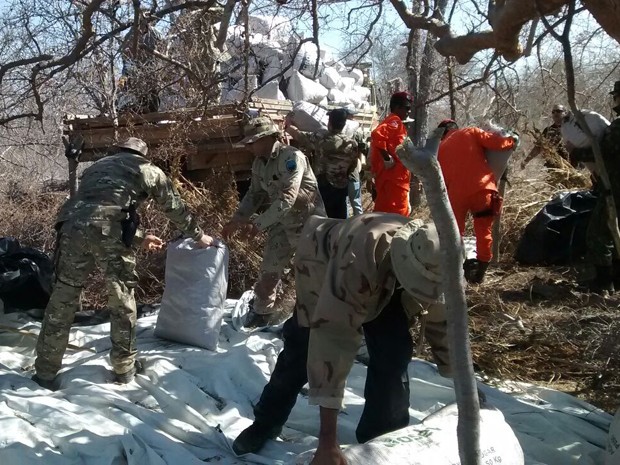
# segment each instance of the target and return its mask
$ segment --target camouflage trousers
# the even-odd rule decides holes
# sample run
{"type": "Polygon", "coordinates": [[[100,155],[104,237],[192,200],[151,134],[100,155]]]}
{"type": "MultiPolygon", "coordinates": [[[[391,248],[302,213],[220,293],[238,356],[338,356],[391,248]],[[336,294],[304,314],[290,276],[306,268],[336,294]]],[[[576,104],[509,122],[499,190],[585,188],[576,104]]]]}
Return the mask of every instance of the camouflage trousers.
{"type": "MultiPolygon", "coordinates": [[[[611,266],[615,256],[615,249],[613,239],[608,224],[608,215],[605,197],[600,193],[591,215],[586,234],[586,238],[588,257],[592,264],[596,266],[611,266]]],[[[615,199],[616,205],[620,205],[620,199],[615,199]]],[[[616,213],[620,218],[620,210],[616,213]]]]}
{"type": "Polygon", "coordinates": [[[135,257],[133,251],[121,242],[120,222],[107,222],[100,224],[76,224],[66,221],[60,230],[56,254],[56,278],[52,294],[46,309],[36,348],[37,356],[35,363],[36,374],[45,381],[53,379],[61,367],[75,313],[79,309],[82,289],[97,265],[104,272],[108,296],[108,307],[110,312],[112,349],[110,355],[111,365],[116,373],[121,374],[128,372],[133,368],[136,354],[135,328],[137,315],[134,294],[137,278],[135,271],[135,257]]]}
{"type": "Polygon", "coordinates": [[[270,229],[264,251],[259,277],[254,287],[255,296],[253,308],[257,314],[269,314],[275,311],[275,303],[281,278],[285,267],[288,266],[294,254],[301,233],[302,225],[294,226],[278,226],[270,229]]]}

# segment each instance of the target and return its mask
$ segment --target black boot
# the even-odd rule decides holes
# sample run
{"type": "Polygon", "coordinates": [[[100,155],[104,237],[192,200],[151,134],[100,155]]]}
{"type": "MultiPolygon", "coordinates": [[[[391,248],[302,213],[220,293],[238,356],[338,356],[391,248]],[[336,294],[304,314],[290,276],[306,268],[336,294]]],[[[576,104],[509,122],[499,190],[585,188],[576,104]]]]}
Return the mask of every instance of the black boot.
{"type": "Polygon", "coordinates": [[[480,284],[484,279],[485,274],[489,266],[489,262],[486,262],[478,261],[478,265],[475,273],[474,278],[471,282],[473,283],[480,284]]]}
{"type": "Polygon", "coordinates": [[[58,384],[55,378],[51,380],[48,380],[41,378],[36,374],[30,378],[40,386],[44,388],[52,391],[56,391],[58,388],[58,384]]]}
{"type": "Polygon", "coordinates": [[[258,452],[268,440],[277,438],[282,431],[282,427],[274,426],[266,426],[255,422],[240,433],[233,443],[233,450],[238,456],[258,452]]]}
{"type": "Polygon", "coordinates": [[[467,259],[463,264],[464,276],[467,282],[472,282],[476,273],[476,272],[478,265],[478,260],[476,259],[467,259]]]}
{"type": "Polygon", "coordinates": [[[613,276],[613,270],[612,266],[596,266],[596,275],[594,279],[589,286],[589,291],[599,294],[611,294],[615,293],[613,276]]]}

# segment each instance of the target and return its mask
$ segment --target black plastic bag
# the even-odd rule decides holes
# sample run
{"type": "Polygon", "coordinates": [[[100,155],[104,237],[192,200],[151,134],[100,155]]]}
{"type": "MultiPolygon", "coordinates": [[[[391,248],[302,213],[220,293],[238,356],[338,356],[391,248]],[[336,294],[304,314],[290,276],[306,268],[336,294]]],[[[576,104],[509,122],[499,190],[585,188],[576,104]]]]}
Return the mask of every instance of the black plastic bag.
{"type": "Polygon", "coordinates": [[[518,245],[515,255],[515,261],[525,265],[571,265],[580,260],[586,253],[586,232],[591,214],[597,200],[596,194],[591,191],[578,191],[580,192],[561,193],[544,206],[540,212],[528,223],[518,245]]]}
{"type": "Polygon", "coordinates": [[[21,247],[17,239],[5,237],[0,239],[0,298],[4,302],[5,311],[39,308],[45,308],[51,295],[53,274],[53,262],[44,252],[28,247],[21,247]]]}

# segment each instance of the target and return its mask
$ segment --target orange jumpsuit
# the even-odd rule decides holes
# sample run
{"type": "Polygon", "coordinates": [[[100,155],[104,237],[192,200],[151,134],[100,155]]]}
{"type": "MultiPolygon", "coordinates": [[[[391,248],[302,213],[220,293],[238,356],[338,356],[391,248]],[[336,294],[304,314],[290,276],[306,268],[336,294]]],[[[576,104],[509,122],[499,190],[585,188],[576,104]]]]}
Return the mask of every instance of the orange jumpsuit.
{"type": "Polygon", "coordinates": [[[452,131],[440,144],[438,157],[452,209],[461,235],[464,234],[466,216],[469,211],[473,214],[474,230],[476,238],[477,257],[479,261],[488,262],[492,259],[492,226],[500,201],[495,178],[486,160],[484,149],[497,150],[506,150],[513,147],[515,141],[510,137],[506,137],[474,127],[469,127],[452,131]]]}
{"type": "Polygon", "coordinates": [[[407,217],[410,213],[409,200],[410,180],[411,174],[398,158],[395,151],[397,146],[402,143],[407,134],[407,130],[399,117],[391,112],[371,133],[371,143],[370,158],[371,170],[375,176],[375,185],[377,193],[374,210],[376,212],[396,213],[407,217]],[[395,165],[389,169],[385,169],[381,150],[385,150],[395,159],[395,165]]]}

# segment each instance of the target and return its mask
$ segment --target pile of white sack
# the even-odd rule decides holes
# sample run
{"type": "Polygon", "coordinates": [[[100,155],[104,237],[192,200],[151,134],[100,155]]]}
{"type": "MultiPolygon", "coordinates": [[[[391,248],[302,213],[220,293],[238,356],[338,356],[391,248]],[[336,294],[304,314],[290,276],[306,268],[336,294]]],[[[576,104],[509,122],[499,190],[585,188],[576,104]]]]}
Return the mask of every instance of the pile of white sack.
{"type": "Polygon", "coordinates": [[[242,100],[247,92],[256,91],[251,95],[261,98],[310,102],[324,107],[328,105],[352,105],[359,110],[369,110],[370,89],[363,86],[364,74],[360,69],[349,69],[325,50],[318,50],[314,43],[304,42],[299,49],[299,42],[294,36],[288,19],[278,16],[250,16],[249,26],[250,32],[249,41],[250,45],[247,90],[244,76],[246,68],[244,59],[245,39],[245,26],[229,26],[226,44],[229,58],[221,65],[221,71],[227,79],[222,88],[222,103],[232,102],[242,100]]]}

